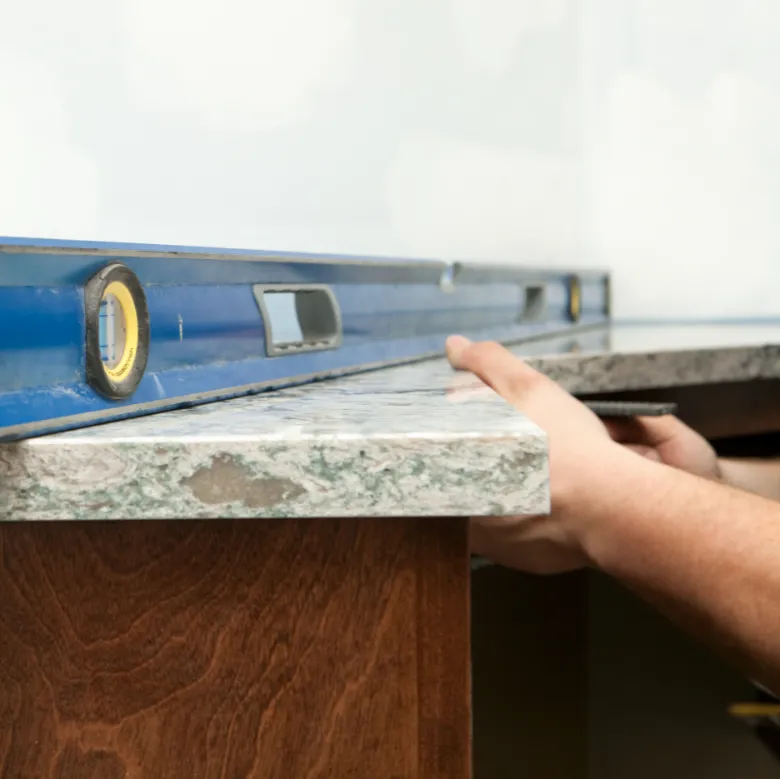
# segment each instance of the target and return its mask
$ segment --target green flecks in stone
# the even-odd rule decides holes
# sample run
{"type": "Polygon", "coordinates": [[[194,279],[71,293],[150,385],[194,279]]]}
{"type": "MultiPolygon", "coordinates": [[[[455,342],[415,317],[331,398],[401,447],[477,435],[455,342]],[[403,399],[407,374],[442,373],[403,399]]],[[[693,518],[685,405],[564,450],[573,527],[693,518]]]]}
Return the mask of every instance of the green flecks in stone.
{"type": "Polygon", "coordinates": [[[423,474],[428,469],[425,463],[420,459],[416,459],[412,461],[410,469],[410,474],[414,476],[418,476],[423,474]]]}

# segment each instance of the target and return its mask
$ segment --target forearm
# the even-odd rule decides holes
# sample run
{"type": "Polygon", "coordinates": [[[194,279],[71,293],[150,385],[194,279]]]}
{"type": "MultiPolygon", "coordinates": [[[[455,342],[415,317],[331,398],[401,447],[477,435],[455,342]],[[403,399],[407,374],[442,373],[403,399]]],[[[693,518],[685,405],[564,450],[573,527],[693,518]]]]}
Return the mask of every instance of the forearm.
{"type": "Polygon", "coordinates": [[[594,565],[627,585],[680,625],[729,655],[748,675],[774,689],[780,689],[780,506],[767,500],[654,463],[625,453],[623,461],[614,464],[621,476],[611,483],[609,499],[584,507],[575,522],[586,551],[594,565]]]}
{"type": "Polygon", "coordinates": [[[780,500],[780,460],[734,459],[722,459],[718,460],[722,481],[734,487],[775,500],[780,500]]]}
{"type": "Polygon", "coordinates": [[[732,656],[749,676],[780,692],[780,503],[727,486],[714,473],[714,453],[705,451],[701,477],[658,463],[619,444],[649,446],[664,463],[692,458],[701,464],[704,443],[682,436],[678,425],[663,425],[641,440],[617,435],[564,390],[496,344],[474,344],[458,337],[448,340],[448,353],[455,368],[470,370],[548,433],[552,510],[549,517],[517,520],[502,518],[476,524],[480,546],[495,549],[505,561],[527,571],[559,571],[590,563],[628,585],[685,627],[732,656]]]}

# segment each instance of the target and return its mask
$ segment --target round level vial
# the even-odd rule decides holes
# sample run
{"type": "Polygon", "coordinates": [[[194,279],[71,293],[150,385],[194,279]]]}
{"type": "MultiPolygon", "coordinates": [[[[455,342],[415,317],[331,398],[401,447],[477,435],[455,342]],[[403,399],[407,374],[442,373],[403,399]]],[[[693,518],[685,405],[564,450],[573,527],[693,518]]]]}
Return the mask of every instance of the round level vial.
{"type": "Polygon", "coordinates": [[[111,293],[106,293],[103,298],[100,305],[99,322],[99,341],[101,356],[104,366],[110,371],[116,368],[122,359],[124,354],[127,337],[127,324],[124,311],[117,297],[111,293]]]}
{"type": "Polygon", "coordinates": [[[138,387],[144,375],[148,359],[150,341],[149,314],[144,289],[131,269],[119,263],[113,263],[98,271],[88,282],[84,291],[86,336],[85,371],[87,381],[95,390],[108,399],[120,400],[130,397],[138,387]]]}

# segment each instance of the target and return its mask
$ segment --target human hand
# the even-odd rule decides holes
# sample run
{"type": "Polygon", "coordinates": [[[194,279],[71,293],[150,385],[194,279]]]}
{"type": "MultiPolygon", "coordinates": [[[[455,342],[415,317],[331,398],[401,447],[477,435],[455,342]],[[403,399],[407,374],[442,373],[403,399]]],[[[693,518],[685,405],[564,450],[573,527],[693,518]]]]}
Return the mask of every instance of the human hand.
{"type": "Polygon", "coordinates": [[[550,516],[509,518],[503,517],[474,519],[471,525],[471,542],[473,551],[495,562],[532,573],[557,573],[584,567],[589,562],[582,543],[582,529],[577,520],[587,505],[596,508],[609,494],[615,479],[623,478],[624,462],[638,459],[636,453],[618,445],[612,438],[605,424],[592,412],[553,381],[529,366],[496,343],[472,343],[458,335],[447,340],[447,354],[454,368],[472,372],[546,432],[549,440],[550,456],[551,512],[550,516]]]}
{"type": "Polygon", "coordinates": [[[647,458],[710,480],[720,480],[722,476],[719,460],[713,447],[700,435],[675,417],[671,416],[606,420],[605,425],[611,437],[617,442],[647,458]]]}

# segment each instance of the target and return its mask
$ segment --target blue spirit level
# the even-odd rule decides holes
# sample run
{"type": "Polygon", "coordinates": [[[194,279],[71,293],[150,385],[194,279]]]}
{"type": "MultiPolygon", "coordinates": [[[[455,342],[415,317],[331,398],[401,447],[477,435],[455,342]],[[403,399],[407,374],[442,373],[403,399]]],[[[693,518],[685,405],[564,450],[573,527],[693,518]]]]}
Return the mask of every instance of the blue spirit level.
{"type": "Polygon", "coordinates": [[[609,317],[609,275],[603,272],[570,272],[429,261],[141,245],[0,239],[0,440],[10,440],[211,401],[441,355],[445,336],[454,332],[474,338],[511,342],[605,323],[609,317]]]}

